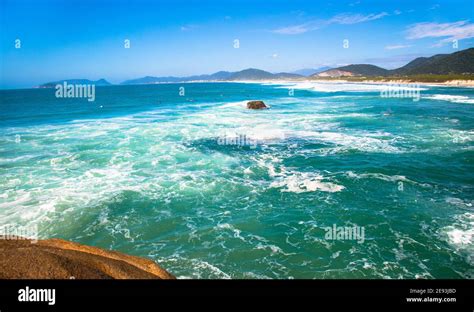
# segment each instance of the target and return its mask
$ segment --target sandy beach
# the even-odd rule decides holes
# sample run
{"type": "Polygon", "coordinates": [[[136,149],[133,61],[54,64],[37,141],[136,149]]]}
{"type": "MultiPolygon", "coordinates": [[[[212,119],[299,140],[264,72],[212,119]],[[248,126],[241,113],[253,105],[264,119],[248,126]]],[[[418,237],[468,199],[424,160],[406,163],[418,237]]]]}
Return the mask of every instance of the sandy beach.
{"type": "MultiPolygon", "coordinates": [[[[274,84],[311,84],[315,83],[322,84],[336,84],[340,83],[349,84],[358,84],[385,85],[394,84],[415,85],[430,86],[453,87],[465,87],[474,88],[474,80],[451,80],[444,82],[419,82],[407,80],[399,79],[401,80],[370,80],[370,79],[358,81],[343,79],[294,79],[292,80],[288,79],[283,80],[253,80],[231,81],[228,82],[253,83],[262,83],[271,85],[274,84]]],[[[192,81],[195,82],[205,82],[203,81],[192,81]]],[[[221,81],[213,81],[216,82],[223,82],[221,81]]]]}

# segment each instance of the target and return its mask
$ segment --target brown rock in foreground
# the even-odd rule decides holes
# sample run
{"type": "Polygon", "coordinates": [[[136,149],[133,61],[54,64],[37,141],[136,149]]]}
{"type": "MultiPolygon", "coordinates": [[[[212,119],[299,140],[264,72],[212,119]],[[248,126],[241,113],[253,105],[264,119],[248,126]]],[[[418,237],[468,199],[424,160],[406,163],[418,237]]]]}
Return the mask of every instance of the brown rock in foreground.
{"type": "Polygon", "coordinates": [[[263,101],[250,101],[248,102],[247,103],[247,108],[250,109],[263,109],[268,108],[263,101]]]}
{"type": "Polygon", "coordinates": [[[128,279],[173,279],[175,277],[150,260],[115,252],[58,239],[39,240],[35,243],[26,239],[3,239],[0,235],[0,279],[128,279]]]}

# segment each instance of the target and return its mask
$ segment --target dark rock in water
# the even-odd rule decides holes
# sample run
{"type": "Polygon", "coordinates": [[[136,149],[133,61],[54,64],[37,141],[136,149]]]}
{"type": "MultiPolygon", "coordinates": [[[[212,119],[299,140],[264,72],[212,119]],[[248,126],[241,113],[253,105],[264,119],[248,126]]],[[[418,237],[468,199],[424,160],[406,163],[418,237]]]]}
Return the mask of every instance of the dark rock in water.
{"type": "Polygon", "coordinates": [[[263,109],[268,108],[263,101],[250,101],[248,102],[247,103],[247,108],[250,109],[263,109]]]}

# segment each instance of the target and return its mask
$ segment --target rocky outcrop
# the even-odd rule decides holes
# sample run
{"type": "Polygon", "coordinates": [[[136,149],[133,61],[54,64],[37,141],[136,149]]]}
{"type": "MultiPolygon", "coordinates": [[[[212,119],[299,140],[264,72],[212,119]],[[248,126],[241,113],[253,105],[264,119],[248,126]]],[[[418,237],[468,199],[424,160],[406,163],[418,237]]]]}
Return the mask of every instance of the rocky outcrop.
{"type": "Polygon", "coordinates": [[[0,279],[173,279],[175,277],[150,260],[113,251],[106,250],[59,239],[53,239],[33,241],[26,239],[4,239],[0,236],[0,279]]]}
{"type": "Polygon", "coordinates": [[[264,109],[268,108],[263,101],[250,101],[248,102],[247,103],[247,108],[250,109],[264,109]]]}

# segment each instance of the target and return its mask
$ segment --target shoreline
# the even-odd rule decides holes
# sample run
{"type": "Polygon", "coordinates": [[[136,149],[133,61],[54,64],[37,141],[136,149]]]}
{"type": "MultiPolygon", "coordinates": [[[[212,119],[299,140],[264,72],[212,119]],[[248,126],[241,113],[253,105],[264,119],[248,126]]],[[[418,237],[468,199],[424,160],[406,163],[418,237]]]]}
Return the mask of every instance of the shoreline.
{"type": "MultiPolygon", "coordinates": [[[[367,79],[368,80],[358,81],[342,80],[346,83],[352,83],[375,84],[408,84],[412,85],[415,84],[427,86],[435,86],[458,87],[469,87],[474,88],[474,80],[450,80],[443,82],[421,82],[401,79],[399,80],[393,80],[391,79],[386,81],[378,80],[380,81],[367,79]]],[[[319,82],[325,81],[323,80],[313,80],[319,82]]]]}
{"type": "MultiPolygon", "coordinates": [[[[372,80],[368,79],[366,80],[356,81],[344,79],[336,79],[332,80],[326,79],[305,79],[303,80],[252,80],[230,81],[213,81],[211,82],[247,83],[254,83],[277,84],[287,84],[310,83],[333,84],[343,84],[341,83],[354,84],[379,85],[399,84],[418,85],[426,86],[457,87],[474,88],[474,80],[451,80],[444,82],[421,82],[399,79],[401,80],[388,80],[384,81],[378,80],[372,80]]],[[[192,83],[201,83],[206,82],[204,81],[195,81],[192,83]]],[[[207,83],[212,81],[206,81],[207,83]]]]}

